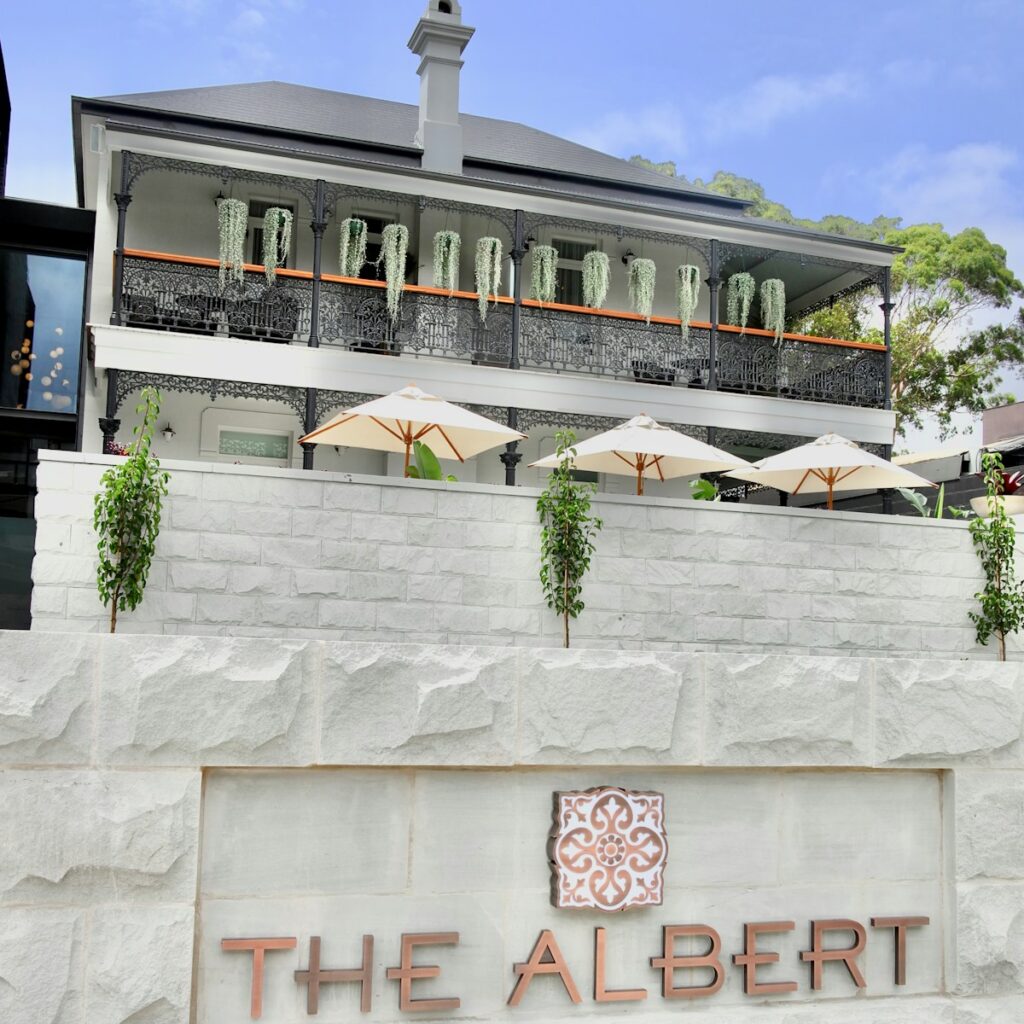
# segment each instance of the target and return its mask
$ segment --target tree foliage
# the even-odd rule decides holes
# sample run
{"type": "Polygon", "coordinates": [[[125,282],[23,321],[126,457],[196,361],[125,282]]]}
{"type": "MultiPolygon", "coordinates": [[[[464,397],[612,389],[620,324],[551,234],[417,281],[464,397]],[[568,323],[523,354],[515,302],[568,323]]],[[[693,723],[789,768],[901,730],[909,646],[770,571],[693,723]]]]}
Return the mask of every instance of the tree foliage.
{"type": "Polygon", "coordinates": [[[985,588],[975,595],[980,604],[980,611],[968,613],[976,626],[976,639],[979,644],[986,645],[993,636],[998,640],[999,660],[1006,661],[1006,637],[1019,630],[1024,623],[1024,582],[1014,578],[1015,530],[1013,518],[1008,515],[1003,504],[1004,476],[1001,456],[994,452],[985,452],[982,457],[989,515],[971,521],[969,527],[972,539],[986,578],[985,588]]]}
{"type": "MultiPolygon", "coordinates": [[[[905,249],[895,259],[892,271],[892,399],[899,435],[909,426],[921,427],[925,418],[934,418],[943,437],[951,432],[956,413],[977,414],[987,408],[1013,399],[1002,388],[1004,374],[1024,369],[1024,311],[1000,320],[1000,314],[1024,296],[1024,285],[1006,264],[1006,251],[975,226],[950,235],[939,223],[902,226],[899,218],[879,216],[866,223],[837,213],[815,220],[796,217],[789,208],[768,198],[759,182],[719,170],[708,180],[695,179],[692,184],[725,196],[752,201],[748,215],[865,241],[882,242],[905,249]],[[993,323],[977,327],[973,320],[980,315],[993,323]]],[[[832,307],[812,314],[792,326],[802,334],[882,342],[877,314],[878,292],[871,291],[837,300],[832,307]]],[[[676,171],[673,163],[657,164],[640,157],[633,161],[665,175],[676,171]]]]}
{"type": "Polygon", "coordinates": [[[569,619],[578,617],[584,606],[582,598],[582,580],[589,568],[596,535],[603,525],[601,519],[591,514],[591,500],[596,490],[595,485],[576,482],[573,476],[574,445],[576,438],[572,431],[559,431],[556,435],[558,465],[550,474],[547,485],[537,502],[537,510],[541,526],[540,579],[547,605],[563,618],[563,646],[569,647],[569,619]]]}
{"type": "Polygon", "coordinates": [[[168,474],[160,469],[159,459],[151,454],[151,437],[159,412],[159,393],[151,388],[145,388],[135,412],[142,415],[142,422],[133,428],[135,439],[124,462],[107,470],[101,478],[102,490],[95,495],[93,524],[98,540],[97,590],[103,603],[111,605],[110,632],[115,633],[118,611],[135,610],[143,598],[161,521],[162,499],[167,493],[168,474]]]}

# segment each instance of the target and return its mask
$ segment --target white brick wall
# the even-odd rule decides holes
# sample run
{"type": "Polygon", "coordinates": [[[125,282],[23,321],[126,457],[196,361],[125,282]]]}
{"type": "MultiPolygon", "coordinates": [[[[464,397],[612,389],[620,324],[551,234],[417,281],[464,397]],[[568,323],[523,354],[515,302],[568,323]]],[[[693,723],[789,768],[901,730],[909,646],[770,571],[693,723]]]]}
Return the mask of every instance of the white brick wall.
{"type": "MultiPolygon", "coordinates": [[[[536,491],[469,484],[444,484],[200,463],[166,463],[173,479],[150,583],[141,608],[118,617],[121,631],[531,646],[560,644],[559,622],[543,604],[537,573],[536,491]]],[[[894,653],[928,657],[994,658],[994,651],[977,647],[968,614],[982,577],[964,523],[604,495],[594,506],[605,522],[584,592],[587,608],[572,629],[574,646],[867,655],[894,653]]],[[[91,509],[100,474],[113,459],[70,453],[42,453],[39,476],[37,555],[34,568],[33,629],[101,631],[107,615],[95,595],[91,509]]]]}

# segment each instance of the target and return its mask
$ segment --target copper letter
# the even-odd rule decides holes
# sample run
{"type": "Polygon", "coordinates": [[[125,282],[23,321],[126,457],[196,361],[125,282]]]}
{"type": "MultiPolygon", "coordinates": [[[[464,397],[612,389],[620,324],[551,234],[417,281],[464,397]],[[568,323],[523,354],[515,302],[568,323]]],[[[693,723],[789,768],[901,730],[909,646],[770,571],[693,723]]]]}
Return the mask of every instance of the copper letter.
{"type": "Polygon", "coordinates": [[[866,988],[866,982],[856,962],[856,957],[864,950],[866,943],[866,933],[864,927],[856,921],[844,919],[831,919],[812,922],[812,949],[801,953],[801,959],[812,964],[812,990],[820,990],[822,986],[823,964],[828,961],[843,961],[858,988],[866,988]],[[850,930],[856,935],[855,945],[845,949],[826,950],[823,945],[824,934],[828,931],[850,930]]]}
{"type": "Polygon", "coordinates": [[[735,964],[744,968],[744,991],[747,996],[760,996],[795,991],[798,987],[796,982],[786,981],[760,984],[757,980],[757,966],[778,963],[781,956],[776,952],[757,952],[757,935],[763,932],[786,932],[794,930],[796,924],[792,921],[768,922],[746,923],[744,927],[745,941],[744,953],[732,955],[735,964]]]}
{"type": "Polygon", "coordinates": [[[320,970],[321,938],[313,935],[310,940],[309,967],[306,971],[295,970],[294,975],[297,984],[307,984],[307,1013],[314,1016],[318,1011],[319,991],[320,985],[326,983],[359,982],[361,990],[360,1011],[365,1013],[370,1011],[372,996],[372,969],[374,940],[372,935],[363,935],[362,967],[358,969],[320,970]]]}
{"type": "Polygon", "coordinates": [[[696,998],[714,995],[724,984],[724,969],[720,961],[721,939],[716,930],[707,925],[689,925],[685,926],[666,926],[663,930],[663,957],[651,958],[651,966],[663,972],[662,993],[665,999],[682,998],[696,998]],[[715,974],[714,982],[705,986],[690,986],[674,987],[674,971],[678,969],[694,969],[710,968],[715,974]],[[706,936],[710,941],[710,947],[707,953],[701,956],[676,956],[674,949],[675,939],[679,936],[698,936],[706,936]]]}
{"type": "Polygon", "coordinates": [[[911,927],[922,927],[930,924],[930,919],[926,917],[893,917],[891,918],[871,918],[871,925],[875,928],[893,928],[895,932],[895,984],[901,986],[906,984],[906,928],[911,927]]]}
{"type": "Polygon", "coordinates": [[[221,945],[223,951],[252,951],[251,1018],[255,1020],[260,1019],[262,1012],[264,961],[265,951],[292,949],[296,947],[298,940],[294,937],[276,937],[272,938],[237,939],[223,939],[221,945]]]}
{"type": "Polygon", "coordinates": [[[448,932],[444,933],[402,934],[400,966],[386,969],[387,979],[399,981],[399,1011],[429,1012],[456,1009],[460,1007],[460,998],[412,999],[412,984],[414,980],[438,977],[442,969],[437,966],[414,966],[412,962],[413,950],[416,945],[449,944],[459,944],[459,932],[448,932]]]}
{"type": "Polygon", "coordinates": [[[558,974],[572,1002],[576,1004],[580,1003],[581,999],[568,967],[561,953],[552,931],[546,929],[541,932],[527,962],[515,964],[514,971],[519,977],[508,1001],[508,1006],[518,1006],[535,974],[558,974]]]}
{"type": "Polygon", "coordinates": [[[607,990],[605,986],[606,936],[606,929],[598,926],[595,930],[595,962],[594,985],[594,998],[596,1002],[639,1001],[647,998],[647,989],[607,990]]]}

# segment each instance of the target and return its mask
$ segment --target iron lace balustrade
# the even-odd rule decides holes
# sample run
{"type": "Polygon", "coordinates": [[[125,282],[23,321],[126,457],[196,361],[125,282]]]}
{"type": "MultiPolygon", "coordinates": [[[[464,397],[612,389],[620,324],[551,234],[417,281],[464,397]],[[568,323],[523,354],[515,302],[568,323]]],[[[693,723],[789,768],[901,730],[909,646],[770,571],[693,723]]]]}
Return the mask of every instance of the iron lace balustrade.
{"type": "Polygon", "coordinates": [[[246,266],[241,282],[227,281],[221,286],[217,261],[156,254],[145,255],[129,251],[125,253],[122,298],[122,323],[134,327],[282,343],[307,340],[309,335],[312,284],[307,275],[279,271],[274,284],[268,283],[261,267],[246,266]]]}
{"type": "Polygon", "coordinates": [[[344,346],[352,350],[391,355],[405,354],[460,359],[482,364],[507,366],[511,355],[511,305],[506,302],[490,304],[486,322],[481,322],[475,297],[464,293],[447,294],[420,286],[406,286],[397,318],[392,322],[386,307],[384,290],[373,282],[359,283],[325,277],[321,292],[320,345],[344,346]]]}
{"type": "Polygon", "coordinates": [[[686,337],[682,335],[678,322],[663,318],[653,319],[649,324],[635,317],[603,314],[531,303],[524,304],[520,356],[524,367],[621,377],[647,383],[703,387],[707,385],[709,362],[709,332],[706,328],[691,326],[686,337]]]}
{"type": "Polygon", "coordinates": [[[718,352],[718,386],[721,391],[772,396],[869,408],[883,408],[885,399],[885,349],[881,346],[787,334],[778,344],[769,332],[747,330],[742,333],[732,333],[729,328],[720,328],[718,352]]]}

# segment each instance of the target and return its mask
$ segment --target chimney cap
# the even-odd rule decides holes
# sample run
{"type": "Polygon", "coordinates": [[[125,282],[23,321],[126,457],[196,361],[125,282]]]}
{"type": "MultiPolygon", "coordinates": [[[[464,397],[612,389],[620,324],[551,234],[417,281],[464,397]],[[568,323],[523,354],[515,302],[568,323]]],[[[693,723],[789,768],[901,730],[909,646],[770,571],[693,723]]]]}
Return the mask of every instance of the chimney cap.
{"type": "Polygon", "coordinates": [[[475,32],[474,28],[462,24],[461,7],[457,0],[428,0],[427,9],[415,27],[407,45],[410,50],[422,57],[426,44],[430,41],[458,45],[460,54],[475,32]]]}

